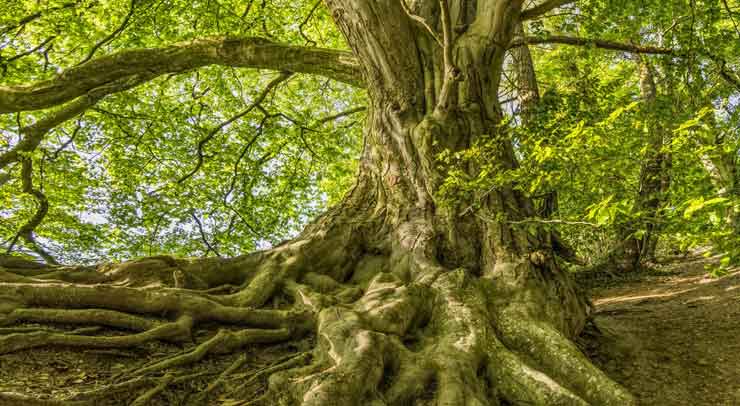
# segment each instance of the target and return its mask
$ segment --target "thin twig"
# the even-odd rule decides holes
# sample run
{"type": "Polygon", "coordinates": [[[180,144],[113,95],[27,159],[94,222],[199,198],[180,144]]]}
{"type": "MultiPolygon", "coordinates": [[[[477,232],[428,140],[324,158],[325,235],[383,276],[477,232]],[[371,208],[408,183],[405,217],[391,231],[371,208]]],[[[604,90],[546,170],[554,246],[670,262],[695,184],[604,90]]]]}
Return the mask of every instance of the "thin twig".
{"type": "Polygon", "coordinates": [[[171,374],[166,374],[160,381],[157,386],[144,393],[135,400],[130,406],[142,406],[148,404],[152,398],[161,392],[174,380],[174,376],[171,374]]]}
{"type": "Polygon", "coordinates": [[[247,360],[247,355],[243,353],[227,368],[210,384],[206,388],[200,395],[200,400],[205,401],[208,397],[208,395],[225,381],[226,377],[233,373],[244,364],[247,360]]]}
{"type": "Polygon", "coordinates": [[[52,7],[45,10],[43,12],[41,11],[35,13],[22,18],[13,24],[4,26],[0,28],[0,35],[5,34],[17,28],[21,28],[27,24],[32,22],[44,16],[44,13],[52,12],[69,8],[76,6],[78,2],[69,2],[56,7],[52,7]]]}
{"type": "Polygon", "coordinates": [[[582,225],[597,228],[601,228],[602,226],[598,224],[584,221],[573,221],[558,219],[536,219],[528,219],[517,221],[508,221],[508,224],[527,224],[531,223],[540,224],[551,224],[574,225],[582,225]]]}
{"type": "Polygon", "coordinates": [[[197,152],[198,160],[194,168],[189,172],[177,180],[176,183],[182,183],[190,178],[200,170],[204,162],[204,149],[207,143],[212,139],[225,127],[246,115],[263,102],[270,92],[281,83],[285,81],[291,77],[294,74],[290,72],[282,72],[266,86],[253,102],[244,110],[215,127],[204,137],[198,142],[197,152]]]}
{"type": "Polygon", "coordinates": [[[79,121],[76,126],[72,133],[67,140],[49,156],[48,160],[53,161],[57,159],[59,154],[71,144],[79,133],[82,128],[79,121]]]}
{"type": "Polygon", "coordinates": [[[201,239],[207,248],[206,255],[207,255],[209,251],[214,253],[217,257],[221,257],[217,249],[210,244],[206,236],[202,223],[196,214],[194,209],[190,214],[196,223],[201,237],[201,239]]]}
{"type": "Polygon", "coordinates": [[[303,29],[313,16],[315,12],[322,3],[322,0],[318,0],[314,5],[308,14],[299,26],[299,32],[302,37],[306,40],[306,43],[312,46],[316,46],[317,43],[311,39],[304,33],[303,29]]]}
{"type": "Polygon", "coordinates": [[[83,64],[91,59],[97,51],[100,48],[113,40],[118,35],[128,26],[129,22],[135,11],[137,0],[131,0],[129,11],[122,22],[115,30],[95,44],[84,58],[75,66],[78,66],[83,64]]]}
{"type": "Polygon", "coordinates": [[[35,47],[27,51],[21,53],[2,61],[4,65],[6,65],[18,59],[22,58],[31,54],[41,49],[52,41],[57,37],[55,36],[51,36],[35,47]]]}
{"type": "Polygon", "coordinates": [[[733,17],[733,13],[727,1],[728,0],[722,0],[724,6],[728,13],[730,19],[739,38],[740,36],[740,29],[738,26],[738,24],[733,17]]]}

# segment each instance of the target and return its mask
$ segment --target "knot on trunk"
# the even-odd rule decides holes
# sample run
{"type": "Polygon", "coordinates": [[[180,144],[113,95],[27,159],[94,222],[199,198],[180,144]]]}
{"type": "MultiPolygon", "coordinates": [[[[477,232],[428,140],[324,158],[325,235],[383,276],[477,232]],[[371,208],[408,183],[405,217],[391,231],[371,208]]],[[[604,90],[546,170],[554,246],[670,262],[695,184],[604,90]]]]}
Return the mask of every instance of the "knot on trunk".
{"type": "Polygon", "coordinates": [[[529,254],[529,259],[533,264],[537,266],[541,266],[545,265],[548,261],[549,256],[547,252],[541,250],[537,250],[529,254]]]}

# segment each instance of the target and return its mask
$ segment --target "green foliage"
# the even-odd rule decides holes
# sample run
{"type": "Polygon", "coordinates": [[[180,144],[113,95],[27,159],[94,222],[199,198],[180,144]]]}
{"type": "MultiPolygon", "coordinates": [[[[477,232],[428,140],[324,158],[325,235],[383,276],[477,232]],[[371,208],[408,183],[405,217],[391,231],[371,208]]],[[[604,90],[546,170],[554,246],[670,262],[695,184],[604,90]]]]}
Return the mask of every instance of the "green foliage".
{"type": "MultiPolygon", "coordinates": [[[[722,77],[722,66],[740,70],[740,31],[735,27],[740,20],[740,3],[713,1],[659,1],[635,2],[592,0],[577,3],[578,13],[559,13],[554,17],[530,22],[526,29],[532,36],[565,35],[616,41],[659,45],[685,51],[689,57],[640,56],[655,68],[657,94],[654,103],[647,104],[639,86],[639,73],[634,55],[585,47],[546,46],[532,49],[541,98],[527,126],[522,124],[517,101],[509,104],[507,127],[521,164],[518,168],[497,168],[497,160],[482,144],[456,154],[442,153],[439,158],[448,165],[481,167],[480,176],[472,179],[462,171],[451,171],[443,186],[446,201],[454,201],[464,195],[480,198],[496,188],[511,186],[538,201],[550,191],[558,192],[559,205],[553,223],[543,219],[532,219],[556,227],[583,257],[596,262],[627,237],[644,238],[649,228],[660,236],[663,249],[670,253],[710,245],[723,254],[724,267],[740,263],[740,229],[729,220],[740,208],[740,87],[722,77]],[[671,183],[656,215],[640,210],[639,195],[645,159],[659,153],[670,157],[666,171],[671,183]],[[656,132],[662,133],[665,141],[657,149],[649,142],[656,132]],[[715,174],[708,169],[707,162],[714,162],[715,174]]],[[[517,94],[517,81],[505,83],[505,91],[517,94]]]]}
{"type": "MultiPolygon", "coordinates": [[[[223,122],[247,109],[275,73],[225,67],[210,67],[163,77],[124,93],[111,95],[81,116],[54,129],[33,154],[35,184],[49,198],[50,212],[36,231],[39,241],[66,262],[85,262],[168,253],[185,256],[209,255],[204,238],[222,255],[235,255],[273,244],[291,236],[329,204],[335,203],[353,183],[364,115],[362,111],[325,119],[365,104],[362,92],[342,84],[304,75],[295,75],[272,91],[260,106],[222,129],[205,145],[203,165],[189,179],[177,182],[196,167],[198,142],[223,122]]],[[[314,2],[292,1],[252,2],[233,1],[129,0],[0,0],[0,80],[3,84],[26,83],[48,77],[83,60],[94,47],[122,25],[133,4],[132,17],[119,34],[99,47],[94,56],[101,56],[122,49],[153,47],[209,36],[259,36],[282,42],[336,48],[345,46],[323,7],[313,11],[314,2]],[[50,43],[20,59],[12,58],[32,49],[50,37],[50,43]],[[21,26],[17,23],[38,12],[39,16],[21,26]],[[309,17],[300,28],[295,16],[309,17]]],[[[22,192],[18,164],[9,171],[13,179],[0,188],[0,241],[9,242],[36,209],[35,200],[22,192]]],[[[18,128],[42,118],[49,110],[0,116],[0,154],[18,142],[18,128]]]]}

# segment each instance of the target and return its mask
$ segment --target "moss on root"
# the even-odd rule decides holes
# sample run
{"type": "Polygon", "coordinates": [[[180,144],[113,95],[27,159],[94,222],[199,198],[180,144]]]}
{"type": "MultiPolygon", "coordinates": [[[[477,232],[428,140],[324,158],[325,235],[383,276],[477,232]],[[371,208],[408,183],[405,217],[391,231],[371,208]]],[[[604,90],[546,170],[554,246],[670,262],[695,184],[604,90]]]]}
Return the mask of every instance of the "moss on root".
{"type": "Polygon", "coordinates": [[[71,268],[66,272],[93,275],[86,278],[38,278],[44,275],[60,275],[58,270],[23,267],[4,268],[2,272],[33,280],[0,282],[0,323],[8,334],[0,336],[0,355],[44,346],[113,349],[137,348],[157,340],[183,344],[191,343],[189,350],[159,358],[120,374],[104,388],[63,399],[70,402],[89,402],[125,387],[131,395],[127,402],[143,404],[157,397],[160,392],[188,378],[191,366],[217,354],[235,354],[236,359],[209,383],[209,392],[196,398],[200,403],[224,388],[219,382],[241,376],[245,386],[258,384],[258,396],[243,400],[243,404],[320,405],[390,405],[427,404],[472,406],[505,404],[540,405],[633,405],[631,396],[588,362],[569,339],[570,329],[563,321],[574,307],[562,306],[558,314],[557,304],[575,300],[570,297],[558,297],[553,292],[571,294],[567,288],[552,289],[554,275],[541,276],[558,270],[524,262],[515,267],[500,267],[482,277],[463,269],[447,269],[426,255],[400,243],[393,254],[357,254],[360,250],[345,246],[357,240],[344,236],[343,252],[353,257],[323,256],[318,266],[311,260],[337,243],[335,239],[311,235],[311,239],[285,244],[270,251],[228,262],[165,260],[157,258],[101,267],[96,270],[71,268]],[[249,360],[236,362],[249,346],[294,342],[315,336],[315,346],[245,377],[239,371],[249,360]],[[177,287],[171,273],[177,271],[203,282],[195,288],[177,287]],[[103,330],[49,330],[46,325],[102,326],[103,330]],[[218,295],[220,285],[238,286],[236,293],[226,289],[218,295]],[[233,275],[210,275],[227,269],[233,275]]]}

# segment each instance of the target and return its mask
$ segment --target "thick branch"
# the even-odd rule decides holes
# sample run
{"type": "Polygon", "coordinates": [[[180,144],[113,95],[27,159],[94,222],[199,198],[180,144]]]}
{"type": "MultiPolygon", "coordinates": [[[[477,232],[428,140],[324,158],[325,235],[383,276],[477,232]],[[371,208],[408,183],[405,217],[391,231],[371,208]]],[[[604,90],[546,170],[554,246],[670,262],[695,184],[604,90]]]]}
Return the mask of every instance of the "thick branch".
{"type": "Polygon", "coordinates": [[[33,172],[32,162],[31,158],[26,158],[22,160],[22,169],[21,173],[22,181],[22,188],[24,193],[29,194],[37,201],[38,207],[32,218],[27,221],[19,230],[11,242],[8,248],[8,253],[11,252],[18,238],[23,238],[32,249],[45,260],[48,264],[55,265],[59,264],[54,257],[36,242],[34,234],[34,230],[40,225],[48,212],[49,206],[48,200],[45,194],[40,190],[33,187],[33,180],[32,176],[33,172]]]}
{"type": "Polygon", "coordinates": [[[577,0],[548,0],[536,6],[526,10],[522,11],[521,16],[521,21],[533,19],[541,16],[559,7],[575,2],[577,0]]]}
{"type": "MultiPolygon", "coordinates": [[[[0,169],[21,159],[24,153],[29,153],[36,149],[48,132],[57,126],[81,114],[104,97],[110,94],[126,90],[152,79],[154,75],[146,73],[138,75],[129,76],[119,80],[91,89],[84,94],[55,112],[51,113],[37,122],[20,130],[23,138],[14,148],[0,155],[0,169]]],[[[4,89],[0,87],[0,100],[4,89]]]]}
{"type": "Polygon", "coordinates": [[[209,65],[216,65],[276,70],[320,75],[356,86],[363,86],[363,81],[359,64],[352,54],[342,51],[277,44],[261,38],[213,38],[194,40],[161,48],[128,50],[97,58],[79,66],[72,68],[52,79],[28,85],[0,87],[0,114],[48,108],[82,96],[93,89],[120,79],[144,74],[153,77],[168,73],[180,72],[209,65]]]}
{"type": "Polygon", "coordinates": [[[561,44],[581,46],[592,46],[598,48],[644,54],[653,54],[672,55],[681,56],[681,51],[670,48],[657,47],[623,43],[607,40],[554,35],[545,37],[527,37],[510,42],[509,48],[513,48],[524,45],[547,44],[561,44]]]}

